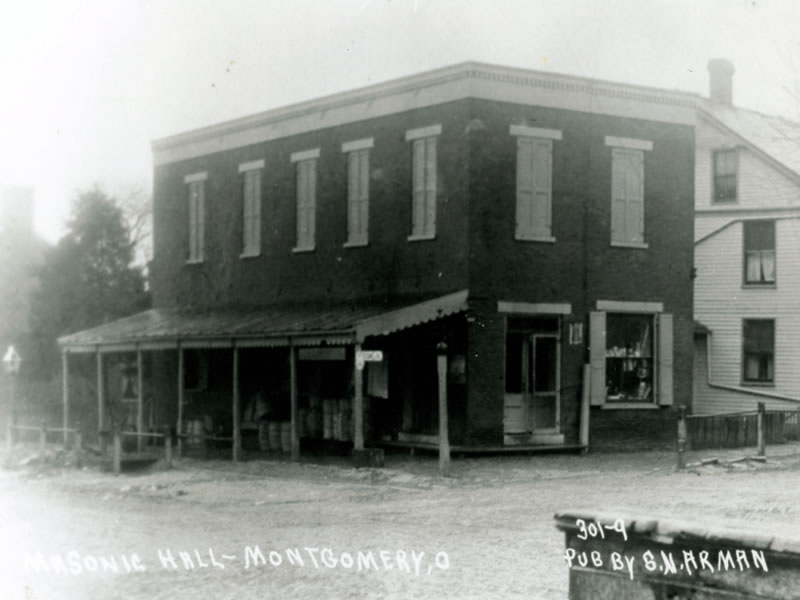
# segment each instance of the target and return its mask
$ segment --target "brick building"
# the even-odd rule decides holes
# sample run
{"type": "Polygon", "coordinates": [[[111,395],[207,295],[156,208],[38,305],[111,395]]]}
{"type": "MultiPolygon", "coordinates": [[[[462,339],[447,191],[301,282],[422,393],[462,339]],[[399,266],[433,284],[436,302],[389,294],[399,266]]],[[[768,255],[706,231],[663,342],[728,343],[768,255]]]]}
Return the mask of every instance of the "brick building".
{"type": "MultiPolygon", "coordinates": [[[[153,310],[60,340],[65,353],[94,352],[102,374],[118,356],[139,357],[138,425],[199,422],[246,445],[256,422],[290,422],[294,449],[304,440],[366,438],[367,443],[433,444],[438,430],[436,346],[447,343],[450,442],[464,449],[579,446],[587,441],[580,427],[589,423],[592,443],[658,444],[673,437],[675,404],[689,404],[692,384],[692,296],[695,97],[689,94],[475,63],[466,63],[283,108],[154,141],[154,258],[152,266],[153,310]],[[358,352],[381,349],[383,361],[359,365],[358,352]],[[141,408],[144,385],[152,396],[148,409],[141,408]],[[364,404],[362,429],[352,411],[364,404]]],[[[100,394],[100,427],[108,426],[109,391],[100,394]]]]}

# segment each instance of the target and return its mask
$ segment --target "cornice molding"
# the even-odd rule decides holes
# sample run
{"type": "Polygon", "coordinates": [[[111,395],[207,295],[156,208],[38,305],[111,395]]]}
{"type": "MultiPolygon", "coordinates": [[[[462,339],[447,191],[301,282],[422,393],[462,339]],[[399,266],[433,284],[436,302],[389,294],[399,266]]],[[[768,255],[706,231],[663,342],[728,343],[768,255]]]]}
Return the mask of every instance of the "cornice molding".
{"type": "Polygon", "coordinates": [[[492,100],[643,119],[693,125],[695,106],[699,96],[686,92],[678,92],[557,74],[479,63],[465,63],[307,101],[159,139],[152,142],[155,165],[169,163],[324,128],[469,98],[492,100]]]}

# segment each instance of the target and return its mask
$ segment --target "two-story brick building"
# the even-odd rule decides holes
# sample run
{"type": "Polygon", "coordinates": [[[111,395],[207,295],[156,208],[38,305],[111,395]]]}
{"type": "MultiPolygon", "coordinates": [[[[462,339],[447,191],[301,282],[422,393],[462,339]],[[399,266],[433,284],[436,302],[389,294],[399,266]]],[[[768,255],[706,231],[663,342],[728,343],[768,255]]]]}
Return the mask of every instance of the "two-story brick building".
{"type": "Polygon", "coordinates": [[[695,98],[690,94],[476,63],[466,63],[283,108],[155,141],[153,310],[60,340],[66,353],[93,352],[102,373],[105,357],[137,352],[155,393],[151,413],[158,422],[185,424],[203,418],[208,428],[233,435],[254,421],[290,422],[296,438],[353,438],[353,408],[365,398],[364,432],[369,443],[435,443],[438,424],[436,346],[447,343],[450,438],[461,449],[579,445],[583,401],[585,425],[591,422],[592,443],[660,443],[674,436],[674,405],[691,401],[694,142],[695,98]],[[383,361],[360,365],[355,356],[368,349],[383,351],[383,361]]]}

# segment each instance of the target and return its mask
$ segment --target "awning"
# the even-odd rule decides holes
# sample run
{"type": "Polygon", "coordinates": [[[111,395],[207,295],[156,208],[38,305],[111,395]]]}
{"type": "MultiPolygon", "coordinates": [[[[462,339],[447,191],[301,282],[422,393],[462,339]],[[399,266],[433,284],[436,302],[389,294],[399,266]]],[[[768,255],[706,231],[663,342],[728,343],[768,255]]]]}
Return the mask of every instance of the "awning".
{"type": "Polygon", "coordinates": [[[259,347],[338,345],[354,344],[372,336],[386,335],[466,310],[468,291],[463,291],[422,301],[390,304],[378,302],[341,305],[298,305],[229,310],[152,309],[90,329],[62,337],[58,341],[62,349],[72,352],[127,352],[139,350],[162,350],[180,347],[189,348],[259,347]]]}
{"type": "Polygon", "coordinates": [[[694,335],[702,336],[703,335],[709,335],[712,333],[710,328],[709,328],[698,320],[694,320],[694,324],[693,331],[694,335]]]}

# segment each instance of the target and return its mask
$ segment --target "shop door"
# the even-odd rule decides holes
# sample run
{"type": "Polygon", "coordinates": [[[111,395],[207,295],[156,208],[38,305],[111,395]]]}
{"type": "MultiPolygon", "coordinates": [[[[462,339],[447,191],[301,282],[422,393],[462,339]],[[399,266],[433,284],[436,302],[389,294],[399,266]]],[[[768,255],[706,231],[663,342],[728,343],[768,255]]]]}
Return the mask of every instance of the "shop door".
{"type": "Polygon", "coordinates": [[[531,358],[530,365],[528,401],[531,430],[535,433],[558,432],[559,403],[559,340],[557,335],[551,334],[534,334],[531,338],[531,358]]]}

